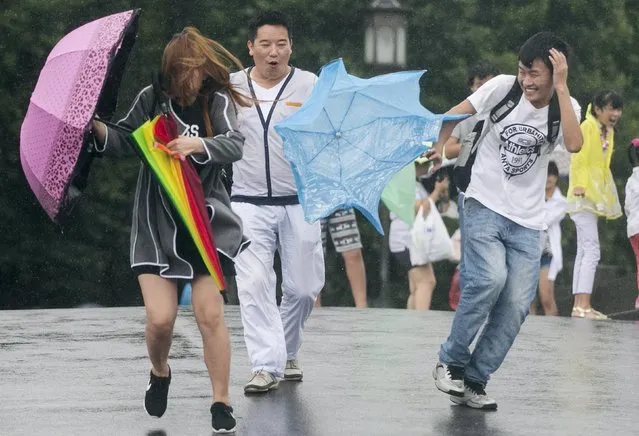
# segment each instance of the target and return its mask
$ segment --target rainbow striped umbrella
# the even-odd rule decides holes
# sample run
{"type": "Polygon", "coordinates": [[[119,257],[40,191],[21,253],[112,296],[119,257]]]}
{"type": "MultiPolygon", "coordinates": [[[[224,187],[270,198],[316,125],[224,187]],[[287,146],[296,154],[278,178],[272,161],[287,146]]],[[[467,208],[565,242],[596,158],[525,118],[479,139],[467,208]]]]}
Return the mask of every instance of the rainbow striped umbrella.
{"type": "Polygon", "coordinates": [[[133,141],[138,148],[145,162],[155,175],[170,199],[189,232],[209,272],[220,290],[226,289],[225,283],[206,208],[201,181],[197,172],[189,159],[181,160],[173,157],[165,146],[168,141],[176,136],[175,131],[174,121],[166,115],[158,115],[152,120],[146,122],[132,133],[133,141]]]}

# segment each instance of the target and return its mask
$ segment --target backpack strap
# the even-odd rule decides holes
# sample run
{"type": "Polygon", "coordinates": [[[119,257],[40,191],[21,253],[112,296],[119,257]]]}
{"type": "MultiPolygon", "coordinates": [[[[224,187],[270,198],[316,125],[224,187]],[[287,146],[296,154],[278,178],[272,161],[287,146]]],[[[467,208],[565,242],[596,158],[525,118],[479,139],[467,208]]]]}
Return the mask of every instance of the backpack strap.
{"type": "Polygon", "coordinates": [[[557,138],[560,130],[560,124],[561,120],[560,113],[560,109],[558,99],[556,92],[554,92],[549,105],[548,116],[547,140],[550,145],[553,145],[557,138]]]}
{"type": "Polygon", "coordinates": [[[494,124],[504,119],[516,107],[520,100],[523,92],[516,77],[513,84],[506,96],[495,106],[494,106],[490,113],[490,121],[494,124]]]}
{"type": "MultiPolygon", "coordinates": [[[[454,181],[461,191],[465,191],[470,181],[471,173],[471,169],[476,157],[478,147],[486,134],[494,124],[504,119],[518,104],[522,96],[523,92],[516,77],[512,86],[504,98],[496,105],[492,109],[489,116],[486,120],[482,120],[476,123],[471,133],[465,138],[460,138],[462,147],[454,168],[454,181]]],[[[547,140],[550,145],[554,144],[558,136],[560,127],[560,113],[558,99],[556,92],[551,99],[548,111],[548,119],[547,140]]]]}
{"type": "MultiPolygon", "coordinates": [[[[518,82],[517,78],[515,78],[513,85],[506,96],[490,111],[490,121],[494,124],[504,119],[518,104],[522,96],[522,90],[518,82]]],[[[554,92],[549,104],[547,134],[547,140],[550,145],[554,144],[558,136],[560,129],[560,111],[557,94],[554,92]]]]}
{"type": "Polygon", "coordinates": [[[488,124],[488,120],[479,120],[474,126],[472,132],[460,139],[461,145],[460,155],[458,156],[453,169],[453,182],[459,191],[465,192],[470,182],[472,167],[475,161],[478,147],[481,140],[489,128],[485,128],[485,124],[488,124]]]}

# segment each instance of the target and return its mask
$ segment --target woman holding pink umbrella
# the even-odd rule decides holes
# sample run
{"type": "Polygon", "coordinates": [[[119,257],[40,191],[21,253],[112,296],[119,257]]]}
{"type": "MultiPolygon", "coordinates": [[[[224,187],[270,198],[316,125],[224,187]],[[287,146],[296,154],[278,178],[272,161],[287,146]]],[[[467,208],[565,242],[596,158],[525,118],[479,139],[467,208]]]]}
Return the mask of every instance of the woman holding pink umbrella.
{"type": "MultiPolygon", "coordinates": [[[[131,264],[140,284],[146,311],[146,343],[152,367],[145,399],[145,409],[149,415],[160,417],[165,413],[171,374],[168,358],[178,306],[177,288],[179,279],[192,280],[192,307],[203,339],[204,357],[213,389],[212,420],[213,432],[234,432],[236,423],[229,399],[230,348],[228,331],[224,323],[223,299],[180,218],[148,167],[141,164],[135,196],[131,237],[131,264]]],[[[191,159],[200,176],[222,269],[225,276],[235,275],[233,259],[246,245],[240,218],[231,211],[229,197],[224,184],[222,166],[242,158],[244,137],[236,130],[236,104],[247,105],[229,83],[230,65],[242,68],[240,62],[220,44],[205,37],[195,28],[187,27],[172,38],[165,48],[162,60],[163,91],[149,85],[139,93],[127,115],[117,124],[132,131],[162,111],[162,104],[175,120],[181,135],[167,144],[169,151],[181,159],[191,159]]],[[[126,132],[95,120],[94,129],[97,151],[116,156],[136,154],[126,132]]]]}

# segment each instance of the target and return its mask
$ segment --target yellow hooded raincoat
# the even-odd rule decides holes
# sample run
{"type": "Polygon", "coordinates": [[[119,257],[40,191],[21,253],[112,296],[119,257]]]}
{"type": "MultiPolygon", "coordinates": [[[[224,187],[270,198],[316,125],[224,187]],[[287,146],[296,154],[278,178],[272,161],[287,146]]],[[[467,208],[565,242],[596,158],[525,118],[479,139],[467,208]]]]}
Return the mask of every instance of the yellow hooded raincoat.
{"type": "Polygon", "coordinates": [[[580,151],[572,156],[570,167],[568,198],[568,213],[583,211],[588,211],[609,219],[614,219],[622,216],[622,210],[619,202],[617,190],[610,169],[611,158],[614,148],[614,130],[609,128],[605,139],[608,143],[608,147],[604,151],[600,124],[591,112],[591,105],[588,105],[585,119],[581,124],[583,139],[583,145],[580,151]],[[574,187],[583,187],[585,191],[585,197],[574,196],[574,187]]]}

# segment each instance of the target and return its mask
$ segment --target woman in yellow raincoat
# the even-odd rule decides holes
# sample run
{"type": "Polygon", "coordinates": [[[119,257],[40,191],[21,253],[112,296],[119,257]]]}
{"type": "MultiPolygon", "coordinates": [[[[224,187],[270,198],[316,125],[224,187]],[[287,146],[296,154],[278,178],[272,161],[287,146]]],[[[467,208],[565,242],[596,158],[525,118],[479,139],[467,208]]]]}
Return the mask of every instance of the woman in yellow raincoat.
{"type": "Polygon", "coordinates": [[[599,319],[607,319],[605,315],[593,309],[591,305],[591,297],[596,269],[600,258],[600,249],[597,226],[598,218],[616,219],[622,215],[616,187],[610,169],[610,164],[614,146],[614,127],[622,116],[623,101],[620,95],[610,90],[597,92],[586,112],[586,117],[581,126],[584,141],[581,151],[572,156],[570,168],[570,182],[568,194],[568,212],[575,223],[577,235],[577,250],[573,273],[573,284],[574,306],[572,310],[572,317],[599,319]]]}

